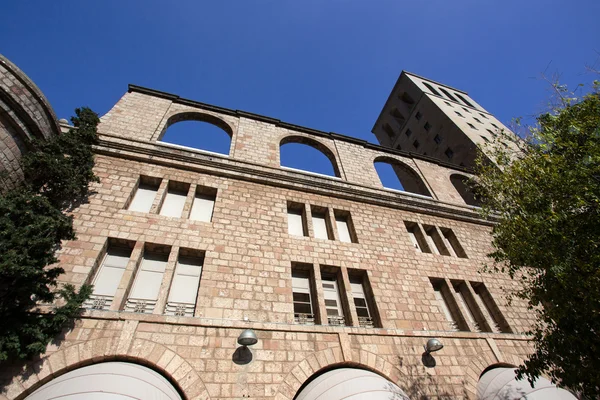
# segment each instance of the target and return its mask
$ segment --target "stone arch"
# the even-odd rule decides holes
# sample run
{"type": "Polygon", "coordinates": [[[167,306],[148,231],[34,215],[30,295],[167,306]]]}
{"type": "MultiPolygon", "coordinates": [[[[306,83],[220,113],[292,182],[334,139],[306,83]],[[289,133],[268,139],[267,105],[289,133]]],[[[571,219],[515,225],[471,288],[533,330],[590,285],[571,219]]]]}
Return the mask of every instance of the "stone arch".
{"type": "Polygon", "coordinates": [[[383,163],[390,164],[394,170],[399,181],[404,189],[404,191],[430,197],[432,196],[423,179],[413,168],[398,159],[386,156],[376,156],[373,161],[373,165],[375,168],[375,163],[383,163]]]}
{"type": "Polygon", "coordinates": [[[223,119],[214,115],[206,113],[194,111],[184,111],[182,112],[177,112],[168,117],[161,130],[156,140],[161,141],[169,128],[175,124],[181,122],[192,121],[203,122],[215,126],[225,132],[229,138],[229,147],[227,154],[231,154],[231,148],[233,147],[234,131],[233,127],[223,119]]]}
{"type": "MultiPolygon", "coordinates": [[[[321,142],[315,139],[309,137],[297,135],[289,135],[284,137],[280,140],[279,147],[280,150],[283,145],[290,143],[297,143],[309,146],[317,150],[326,156],[330,162],[332,166],[334,173],[335,177],[341,178],[340,168],[339,167],[337,158],[334,152],[328,146],[321,142]]],[[[281,165],[281,157],[279,157],[280,163],[281,165]]],[[[279,151],[279,156],[281,153],[279,151]]]]}
{"type": "Polygon", "coordinates": [[[470,359],[468,366],[466,367],[465,384],[465,389],[472,398],[476,398],[477,392],[477,386],[480,376],[486,371],[497,366],[519,366],[523,361],[521,358],[513,354],[507,353],[502,353],[502,360],[496,359],[493,354],[488,352],[481,355],[475,358],[470,359]]]}
{"type": "Polygon", "coordinates": [[[480,207],[481,203],[475,196],[473,192],[470,187],[469,179],[467,176],[459,174],[450,174],[450,180],[452,184],[456,190],[463,200],[467,205],[480,207]]]}
{"type": "Polygon", "coordinates": [[[300,389],[311,377],[333,369],[344,367],[364,369],[375,373],[394,383],[401,381],[402,375],[401,371],[395,366],[383,358],[373,353],[361,349],[352,351],[351,360],[346,360],[342,354],[342,350],[339,347],[335,348],[330,348],[319,351],[308,356],[297,364],[285,377],[278,387],[275,398],[277,400],[293,400],[300,389]]]}
{"type": "Polygon", "coordinates": [[[29,365],[6,386],[7,399],[23,400],[30,394],[53,379],[78,368],[109,361],[122,361],[135,363],[149,368],[157,372],[167,379],[178,391],[183,399],[190,400],[210,399],[207,389],[200,377],[189,363],[175,352],[161,344],[143,339],[134,339],[126,351],[120,350],[119,338],[101,338],[83,342],[62,348],[37,362],[29,365]]]}

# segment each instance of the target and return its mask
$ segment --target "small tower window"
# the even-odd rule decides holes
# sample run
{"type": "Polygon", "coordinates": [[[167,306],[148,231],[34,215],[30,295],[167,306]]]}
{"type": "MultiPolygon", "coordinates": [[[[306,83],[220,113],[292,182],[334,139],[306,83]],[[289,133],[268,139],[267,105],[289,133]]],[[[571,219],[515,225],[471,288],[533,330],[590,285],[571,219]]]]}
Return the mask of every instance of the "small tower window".
{"type": "Polygon", "coordinates": [[[434,140],[436,144],[440,144],[442,140],[442,139],[439,134],[435,136],[434,139],[434,140]]]}
{"type": "Polygon", "coordinates": [[[415,115],[415,118],[418,120],[420,120],[422,116],[421,112],[417,112],[415,115]]]}
{"type": "Polygon", "coordinates": [[[431,123],[430,125],[427,121],[424,126],[424,129],[428,132],[431,128],[431,123]]]}
{"type": "Polygon", "coordinates": [[[445,156],[446,155],[448,159],[452,159],[453,158],[453,154],[454,154],[452,150],[453,149],[447,148],[445,152],[445,156]]]}

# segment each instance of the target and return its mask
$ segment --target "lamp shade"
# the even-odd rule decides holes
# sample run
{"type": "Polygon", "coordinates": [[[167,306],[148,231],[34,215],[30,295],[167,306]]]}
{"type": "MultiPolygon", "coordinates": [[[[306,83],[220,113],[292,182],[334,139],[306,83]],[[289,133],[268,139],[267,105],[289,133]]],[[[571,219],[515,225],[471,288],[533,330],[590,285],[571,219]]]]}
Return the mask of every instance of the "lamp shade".
{"type": "Polygon", "coordinates": [[[237,340],[238,344],[245,346],[255,345],[258,341],[258,339],[255,333],[252,329],[245,329],[239,336],[237,340]]]}
{"type": "Polygon", "coordinates": [[[443,348],[442,344],[438,339],[432,338],[433,339],[429,339],[425,347],[426,352],[428,352],[428,353],[437,351],[443,348]]]}

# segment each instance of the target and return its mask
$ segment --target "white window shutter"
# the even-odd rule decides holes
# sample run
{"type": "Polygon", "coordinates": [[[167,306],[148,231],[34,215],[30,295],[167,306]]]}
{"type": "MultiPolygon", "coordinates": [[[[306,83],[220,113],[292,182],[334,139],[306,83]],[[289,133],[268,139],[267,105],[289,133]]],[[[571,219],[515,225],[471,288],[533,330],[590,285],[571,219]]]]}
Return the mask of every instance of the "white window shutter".
{"type": "Polygon", "coordinates": [[[158,188],[156,186],[140,183],[140,184],[129,206],[128,210],[133,211],[145,212],[149,212],[155,199],[158,188]]]}
{"type": "Polygon", "coordinates": [[[199,221],[210,222],[212,218],[215,200],[215,196],[208,195],[196,193],[190,214],[190,219],[199,221]]]}
{"type": "Polygon", "coordinates": [[[129,311],[145,313],[152,313],[158,297],[164,273],[166,268],[167,260],[165,256],[159,255],[145,254],[135,278],[127,303],[126,308],[129,311]]]}
{"type": "Polygon", "coordinates": [[[160,215],[180,218],[186,201],[187,193],[180,191],[176,191],[169,189],[167,193],[160,211],[160,215]]]}
{"type": "Polygon", "coordinates": [[[325,215],[323,214],[313,214],[312,217],[314,234],[316,238],[324,239],[328,239],[327,227],[326,222],[325,215]]]}
{"type": "Polygon", "coordinates": [[[349,229],[347,218],[343,217],[336,217],[336,224],[338,231],[339,240],[343,242],[351,243],[352,241],[349,229]]]}
{"type": "Polygon", "coordinates": [[[303,218],[301,210],[288,210],[288,233],[291,235],[304,236],[303,218]]]}
{"type": "Polygon", "coordinates": [[[108,296],[113,297],[115,294],[129,260],[130,251],[122,251],[114,250],[109,248],[101,266],[93,282],[95,295],[108,296]]]}

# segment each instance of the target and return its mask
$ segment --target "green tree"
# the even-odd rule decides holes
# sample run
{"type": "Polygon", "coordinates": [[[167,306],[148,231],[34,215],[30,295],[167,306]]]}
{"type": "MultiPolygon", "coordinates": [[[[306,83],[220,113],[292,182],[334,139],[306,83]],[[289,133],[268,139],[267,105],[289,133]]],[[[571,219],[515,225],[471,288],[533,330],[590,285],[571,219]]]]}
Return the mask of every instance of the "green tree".
{"type": "Polygon", "coordinates": [[[571,96],[563,86],[553,85],[560,97],[559,104],[537,118],[537,124],[532,128],[528,139],[520,140],[510,134],[500,132],[495,142],[488,150],[494,163],[485,162],[483,156],[479,158],[475,190],[483,205],[483,214],[499,219],[492,232],[494,252],[489,255],[495,262],[486,269],[506,272],[521,285],[514,295],[527,301],[529,308],[538,315],[530,331],[535,351],[519,369],[519,376],[527,376],[530,382],[543,373],[549,374],[553,381],[591,398],[600,397],[600,126],[600,99],[599,82],[595,81],[591,92],[579,98],[571,96]]]}
{"type": "Polygon", "coordinates": [[[25,178],[21,186],[0,196],[0,321],[0,363],[33,357],[44,353],[47,344],[78,316],[82,303],[90,296],[91,288],[86,284],[76,291],[73,285],[58,285],[57,278],[65,271],[54,264],[58,261],[55,254],[61,247],[61,241],[75,239],[72,217],[65,213],[85,201],[89,194],[88,182],[97,181],[92,169],[94,164],[92,146],[97,140],[96,128],[99,121],[98,116],[88,108],[76,109],[76,116],[71,119],[76,129],[44,141],[33,141],[29,152],[21,160],[25,178]],[[51,312],[38,312],[35,306],[41,303],[56,303],[51,312]]]}

